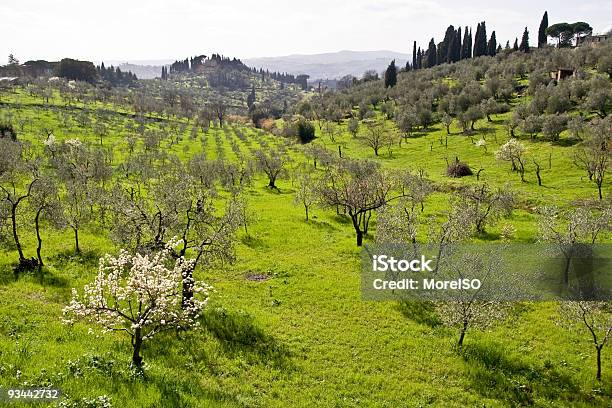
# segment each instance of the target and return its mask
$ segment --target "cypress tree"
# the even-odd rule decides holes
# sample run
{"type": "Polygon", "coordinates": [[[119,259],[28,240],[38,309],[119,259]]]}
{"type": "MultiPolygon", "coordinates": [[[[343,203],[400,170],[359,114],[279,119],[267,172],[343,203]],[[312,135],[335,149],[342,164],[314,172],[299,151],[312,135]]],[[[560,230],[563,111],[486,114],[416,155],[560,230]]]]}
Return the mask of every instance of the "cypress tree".
{"type": "Polygon", "coordinates": [[[515,41],[513,47],[513,51],[517,51],[519,50],[518,39],[519,38],[515,38],[515,41]]]}
{"type": "Polygon", "coordinates": [[[474,58],[480,56],[487,55],[487,42],[486,25],[484,21],[478,25],[474,40],[473,54],[474,58]]]}
{"type": "MultiPolygon", "coordinates": [[[[447,62],[447,63],[451,62],[452,51],[451,48],[451,44],[455,35],[455,30],[453,25],[450,25],[447,29],[443,40],[438,47],[438,62],[441,63],[447,62]]],[[[431,43],[430,48],[431,50],[431,43]]]]}
{"type": "Polygon", "coordinates": [[[509,39],[506,44],[505,49],[508,50],[510,49],[510,46],[509,39]]]}
{"type": "Polygon", "coordinates": [[[433,67],[437,65],[437,51],[435,43],[433,38],[429,41],[429,45],[427,53],[427,67],[429,68],[433,67]]]}
{"type": "Polygon", "coordinates": [[[548,27],[548,16],[547,11],[545,11],[540,24],[538,32],[538,47],[541,48],[545,47],[547,44],[547,37],[546,30],[548,27]]]}
{"type": "Polygon", "coordinates": [[[496,54],[497,46],[496,35],[494,30],[491,35],[491,37],[488,43],[487,50],[487,55],[491,56],[495,56],[496,54]]]}
{"type": "Polygon", "coordinates": [[[529,53],[530,49],[529,42],[529,33],[527,27],[525,27],[520,46],[519,45],[519,50],[525,53],[529,53]]]}
{"type": "Polygon", "coordinates": [[[498,54],[502,52],[502,47],[500,43],[497,48],[496,53],[498,54]]]}
{"type": "Polygon", "coordinates": [[[481,27],[480,23],[478,23],[474,37],[473,52],[473,56],[475,57],[479,56],[479,52],[478,47],[479,43],[479,39],[481,35],[481,27]]]}
{"type": "Polygon", "coordinates": [[[417,65],[418,69],[420,69],[424,66],[422,66],[423,53],[420,47],[419,46],[417,53],[417,65]]]}
{"type": "Polygon", "coordinates": [[[461,59],[462,37],[461,27],[458,27],[458,28],[455,34],[455,43],[453,47],[453,62],[457,62],[461,59]]]}
{"type": "Polygon", "coordinates": [[[416,41],[414,41],[413,48],[413,59],[412,63],[413,69],[418,69],[417,58],[417,45],[416,41]]]}
{"type": "Polygon", "coordinates": [[[395,64],[395,60],[392,60],[392,61],[388,67],[385,72],[384,79],[384,83],[386,88],[389,88],[395,86],[397,82],[397,69],[395,64]]]}
{"type": "Polygon", "coordinates": [[[486,28],[486,23],[483,21],[481,24],[481,36],[479,42],[479,44],[480,56],[485,55],[487,55],[487,37],[488,39],[486,28]]]}
{"type": "Polygon", "coordinates": [[[463,42],[461,45],[461,54],[459,54],[459,59],[464,59],[468,58],[466,50],[466,48],[468,41],[468,34],[467,27],[465,27],[465,31],[463,33],[463,42]]]}

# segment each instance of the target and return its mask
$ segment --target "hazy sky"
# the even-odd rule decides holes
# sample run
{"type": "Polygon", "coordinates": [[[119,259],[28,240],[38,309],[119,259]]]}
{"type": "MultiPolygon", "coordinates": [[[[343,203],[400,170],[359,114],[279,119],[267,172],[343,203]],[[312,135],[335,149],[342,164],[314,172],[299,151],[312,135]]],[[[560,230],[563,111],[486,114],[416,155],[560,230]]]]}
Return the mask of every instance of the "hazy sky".
{"type": "Polygon", "coordinates": [[[550,22],[583,20],[590,23],[597,32],[607,29],[612,22],[612,1],[518,0],[495,1],[477,0],[310,0],[306,1],[280,0],[104,0],[100,1],[72,0],[2,0],[0,7],[0,62],[5,63],[6,56],[12,52],[22,61],[33,59],[54,60],[67,57],[95,60],[137,60],[170,59],[215,52],[239,58],[329,52],[344,50],[389,50],[411,53],[412,41],[416,40],[424,47],[433,35],[438,43],[449,24],[475,27],[478,21],[486,20],[488,35],[494,28],[499,43],[520,36],[525,25],[529,28],[533,45],[537,38],[537,28],[544,10],[548,10],[550,22]]]}

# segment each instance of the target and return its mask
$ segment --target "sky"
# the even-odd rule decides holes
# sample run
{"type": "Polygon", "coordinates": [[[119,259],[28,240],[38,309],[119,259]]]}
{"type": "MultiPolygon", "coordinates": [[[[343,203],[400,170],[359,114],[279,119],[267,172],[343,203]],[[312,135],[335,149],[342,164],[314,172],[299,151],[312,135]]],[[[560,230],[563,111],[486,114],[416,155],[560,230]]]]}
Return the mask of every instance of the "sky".
{"type": "Polygon", "coordinates": [[[550,23],[584,21],[589,22],[596,32],[603,32],[612,26],[612,1],[518,0],[495,1],[473,0],[312,0],[305,1],[285,0],[111,0],[98,1],[78,0],[3,0],[0,4],[0,64],[12,53],[22,62],[31,59],[57,60],[67,57],[96,61],[109,60],[130,62],[142,60],[176,59],[215,52],[228,56],[241,58],[331,52],[343,50],[388,50],[411,53],[413,40],[424,48],[432,36],[439,42],[449,24],[475,27],[479,21],[486,21],[488,34],[495,29],[498,42],[502,43],[520,36],[525,26],[530,30],[532,46],[537,40],[537,31],[543,12],[548,9],[550,23]]]}

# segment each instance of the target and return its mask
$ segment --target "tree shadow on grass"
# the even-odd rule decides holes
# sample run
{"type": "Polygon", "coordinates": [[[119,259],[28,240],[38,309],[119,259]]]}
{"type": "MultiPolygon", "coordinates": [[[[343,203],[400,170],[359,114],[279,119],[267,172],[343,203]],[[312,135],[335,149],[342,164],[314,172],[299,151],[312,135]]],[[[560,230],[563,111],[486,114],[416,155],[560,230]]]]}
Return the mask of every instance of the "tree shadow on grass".
{"type": "Polygon", "coordinates": [[[229,392],[207,388],[199,386],[196,391],[193,388],[194,384],[187,380],[183,380],[181,376],[174,376],[170,374],[159,375],[161,376],[149,377],[148,380],[154,383],[159,390],[160,394],[159,407],[188,407],[201,406],[202,402],[206,406],[213,406],[218,407],[229,406],[233,407],[240,406],[244,406],[239,397],[229,392]],[[194,405],[194,397],[197,397],[198,405],[194,405]]]}
{"type": "Polygon", "coordinates": [[[352,221],[351,220],[349,216],[342,214],[336,214],[333,216],[333,220],[341,224],[351,224],[352,221]]]}
{"type": "Polygon", "coordinates": [[[417,323],[426,325],[432,328],[439,327],[442,323],[437,314],[433,302],[425,301],[400,301],[397,305],[397,309],[401,312],[403,316],[417,323]]]}
{"type": "Polygon", "coordinates": [[[98,268],[99,260],[101,256],[97,251],[90,250],[86,251],[82,251],[77,253],[73,250],[66,250],[55,255],[49,258],[53,261],[54,264],[58,264],[62,266],[66,265],[68,263],[75,263],[89,267],[93,267],[98,268]]]}
{"type": "Polygon", "coordinates": [[[254,320],[249,314],[238,312],[230,312],[220,308],[205,311],[202,318],[202,324],[211,335],[217,339],[225,352],[233,356],[244,355],[253,363],[261,362],[284,370],[291,370],[293,366],[291,359],[291,354],[287,347],[281,344],[273,337],[265,332],[255,324],[254,320]]]}
{"type": "Polygon", "coordinates": [[[240,239],[242,243],[252,249],[266,249],[269,247],[268,246],[264,240],[256,236],[250,235],[245,235],[240,239]]]}
{"type": "Polygon", "coordinates": [[[579,386],[574,382],[570,376],[555,369],[550,362],[544,364],[540,367],[528,364],[506,350],[501,344],[489,343],[465,345],[460,353],[467,366],[466,372],[474,390],[483,396],[500,400],[511,404],[520,406],[533,405],[535,400],[544,398],[555,402],[586,401],[589,397],[582,393],[579,386]]]}
{"type": "Polygon", "coordinates": [[[496,241],[500,239],[500,234],[498,233],[493,233],[485,231],[476,234],[476,237],[484,241],[496,241]]]}
{"type": "Polygon", "coordinates": [[[336,227],[329,223],[325,221],[319,221],[312,218],[307,222],[305,221],[308,225],[310,225],[318,229],[324,230],[327,231],[336,231],[337,229],[336,227]]]}

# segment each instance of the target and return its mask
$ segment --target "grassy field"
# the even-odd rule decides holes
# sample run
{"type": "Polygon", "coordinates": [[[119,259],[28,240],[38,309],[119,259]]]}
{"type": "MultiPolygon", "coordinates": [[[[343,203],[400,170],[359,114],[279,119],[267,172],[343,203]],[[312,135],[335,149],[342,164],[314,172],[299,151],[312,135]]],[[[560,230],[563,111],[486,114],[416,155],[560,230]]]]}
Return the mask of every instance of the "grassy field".
{"type": "MultiPolygon", "coordinates": [[[[315,209],[309,222],[304,221],[303,209],[293,205],[294,187],[289,179],[279,181],[280,192],[266,188],[267,181],[259,175],[247,190],[250,207],[257,216],[249,225],[249,236],[240,231],[236,263],[219,269],[198,271],[198,277],[215,287],[202,331],[164,334],[144,346],[145,375],[136,375],[129,367],[131,348],[128,338],[119,334],[101,335],[81,324],[69,328],[61,323],[61,310],[69,302],[71,287],[80,288],[95,276],[99,256],[117,251],[100,226],[91,227],[81,236],[82,254],[75,256],[71,233],[45,228],[46,277],[42,283],[36,275],[22,274],[16,279],[12,271],[17,252],[6,243],[0,248],[0,386],[57,385],[76,406],[89,406],[82,400],[107,395],[115,407],[315,407],[409,407],[432,406],[450,407],[561,406],[608,406],[612,401],[612,359],[604,348],[602,383],[594,381],[594,351],[585,332],[570,332],[556,324],[556,304],[517,304],[507,320],[484,332],[469,331],[462,354],[453,349],[457,332],[442,326],[427,305],[405,305],[389,302],[365,302],[360,299],[359,253],[350,221],[327,210],[315,209]]],[[[595,198],[597,190],[572,163],[572,145],[526,140],[530,156],[543,161],[543,186],[538,188],[530,161],[524,184],[508,164],[495,161],[494,153],[508,138],[501,124],[505,115],[493,115],[493,122],[479,121],[474,139],[486,137],[487,151],[453,128],[446,148],[441,142],[447,132],[438,125],[393,148],[390,155],[384,148],[379,158],[358,139],[353,139],[345,130],[333,141],[321,133],[317,141],[335,152],[340,144],[346,157],[375,159],[388,168],[426,169],[429,178],[443,186],[461,183],[475,183],[475,177],[454,181],[444,176],[445,160],[457,157],[477,170],[482,166],[481,180],[500,187],[508,186],[519,193],[519,209],[480,239],[497,240],[503,223],[516,227],[516,241],[528,242],[536,239],[536,207],[549,202],[570,207],[575,200],[595,198]]],[[[203,150],[209,158],[235,159],[231,139],[246,156],[262,145],[285,145],[285,141],[251,128],[232,125],[190,138],[191,124],[186,124],[179,142],[170,148],[184,158],[203,150]],[[247,136],[247,143],[236,135],[237,129],[247,136]]],[[[52,109],[22,93],[2,96],[2,112],[32,119],[19,136],[40,144],[41,128],[53,128],[57,139],[77,138],[96,144],[100,139],[84,126],[69,132],[60,125],[63,108],[59,103],[52,109]]],[[[125,148],[125,124],[134,119],[108,105],[112,127],[103,144],[125,148]]],[[[448,193],[438,192],[427,200],[423,216],[440,215],[448,208],[448,193]]],[[[35,255],[35,235],[28,219],[20,225],[26,255],[35,255]]],[[[298,146],[289,146],[295,161],[306,161],[298,146]]],[[[179,122],[162,120],[148,126],[161,128],[179,122]]],[[[612,184],[607,180],[603,196],[610,195],[612,184]]]]}

